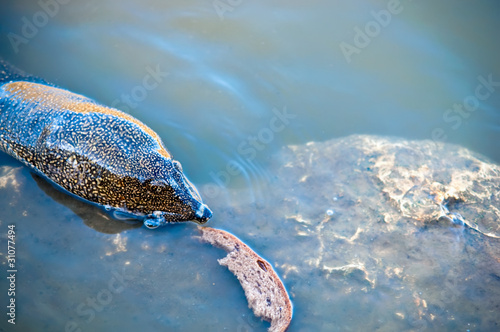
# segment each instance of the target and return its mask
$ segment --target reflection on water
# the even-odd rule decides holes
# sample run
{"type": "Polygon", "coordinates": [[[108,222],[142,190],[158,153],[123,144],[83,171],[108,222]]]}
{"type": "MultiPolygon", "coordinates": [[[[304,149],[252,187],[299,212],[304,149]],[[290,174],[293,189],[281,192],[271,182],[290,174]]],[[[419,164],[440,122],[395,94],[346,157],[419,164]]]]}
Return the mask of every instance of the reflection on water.
{"type": "MultiPolygon", "coordinates": [[[[498,234],[498,197],[481,197],[480,206],[490,204],[480,219],[473,219],[479,205],[450,200],[451,192],[438,205],[431,203],[430,190],[440,189],[429,183],[412,189],[398,201],[390,197],[406,194],[366,185],[370,173],[352,149],[320,165],[323,150],[311,151],[319,142],[355,134],[388,135],[420,140],[436,138],[468,148],[500,164],[499,65],[495,31],[499,31],[498,5],[490,0],[477,3],[449,1],[400,1],[401,9],[391,14],[389,24],[375,19],[390,9],[388,1],[320,1],[308,6],[294,2],[224,2],[232,9],[220,13],[211,1],[89,1],[55,5],[46,10],[38,1],[6,3],[0,13],[0,56],[13,64],[59,85],[108,105],[120,107],[155,129],[214,211],[210,226],[230,230],[277,267],[294,300],[295,316],[290,330],[493,330],[498,322],[491,309],[498,305],[499,243],[485,234],[498,234]],[[278,151],[292,143],[314,162],[278,151]],[[345,42],[360,49],[347,61],[340,45],[345,42]],[[418,221],[412,213],[429,213],[439,220],[418,221]],[[384,220],[400,208],[405,219],[384,220]],[[292,115],[280,123],[276,110],[292,115]],[[458,213],[466,223],[452,222],[458,213]]],[[[0,319],[0,329],[53,331],[78,327],[84,331],[131,330],[265,330],[268,325],[254,318],[236,278],[216,263],[221,252],[197,241],[194,223],[176,225],[153,231],[111,221],[97,209],[58,192],[9,157],[0,152],[0,235],[11,222],[18,228],[18,324],[14,327],[0,319]]],[[[406,169],[425,159],[406,153],[397,163],[406,169]]],[[[6,290],[6,279],[0,279],[0,288],[6,290]]],[[[451,160],[457,157],[441,151],[451,160]]],[[[437,182],[449,181],[444,175],[437,182]]]]}

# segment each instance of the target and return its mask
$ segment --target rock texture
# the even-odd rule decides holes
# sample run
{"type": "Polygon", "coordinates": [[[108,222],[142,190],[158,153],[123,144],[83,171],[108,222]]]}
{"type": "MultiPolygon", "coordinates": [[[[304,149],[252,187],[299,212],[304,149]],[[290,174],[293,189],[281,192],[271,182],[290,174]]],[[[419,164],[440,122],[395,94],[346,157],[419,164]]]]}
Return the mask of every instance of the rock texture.
{"type": "Polygon", "coordinates": [[[294,327],[300,330],[313,326],[320,330],[393,330],[408,331],[421,329],[440,330],[466,329],[495,330],[500,324],[497,313],[500,304],[500,167],[462,147],[430,141],[417,141],[371,136],[350,136],[344,138],[285,147],[264,169],[270,176],[263,181],[254,177],[252,189],[227,189],[227,198],[210,203],[219,214],[213,225],[254,238],[265,255],[277,263],[276,268],[286,283],[297,309],[294,315],[294,327]],[[233,220],[246,220],[238,224],[233,220]]]}

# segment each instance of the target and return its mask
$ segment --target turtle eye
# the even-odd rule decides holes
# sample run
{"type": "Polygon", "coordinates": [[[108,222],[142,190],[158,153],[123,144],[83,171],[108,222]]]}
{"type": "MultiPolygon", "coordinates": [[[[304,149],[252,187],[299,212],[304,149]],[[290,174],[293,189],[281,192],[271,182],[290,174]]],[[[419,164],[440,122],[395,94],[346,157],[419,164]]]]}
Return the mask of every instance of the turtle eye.
{"type": "Polygon", "coordinates": [[[163,180],[152,180],[149,184],[150,191],[153,192],[160,194],[162,191],[166,186],[166,182],[163,180]]]}
{"type": "Polygon", "coordinates": [[[182,173],[183,172],[181,163],[175,160],[173,162],[174,167],[180,172],[182,173]]]}

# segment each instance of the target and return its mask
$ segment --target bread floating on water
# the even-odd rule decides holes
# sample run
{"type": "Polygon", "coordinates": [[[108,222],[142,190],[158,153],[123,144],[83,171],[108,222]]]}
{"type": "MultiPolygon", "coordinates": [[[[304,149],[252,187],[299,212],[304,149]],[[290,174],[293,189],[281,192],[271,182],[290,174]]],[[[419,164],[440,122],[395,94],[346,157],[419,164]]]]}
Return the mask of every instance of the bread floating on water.
{"type": "Polygon", "coordinates": [[[270,321],[271,325],[268,331],[275,332],[286,331],[291,321],[293,312],[293,307],[287,292],[281,280],[270,264],[235,236],[225,231],[208,227],[198,227],[202,233],[201,240],[223,249],[229,254],[225,257],[218,260],[220,265],[227,266],[230,271],[235,274],[243,288],[249,304],[255,315],[264,319],[270,321]]]}

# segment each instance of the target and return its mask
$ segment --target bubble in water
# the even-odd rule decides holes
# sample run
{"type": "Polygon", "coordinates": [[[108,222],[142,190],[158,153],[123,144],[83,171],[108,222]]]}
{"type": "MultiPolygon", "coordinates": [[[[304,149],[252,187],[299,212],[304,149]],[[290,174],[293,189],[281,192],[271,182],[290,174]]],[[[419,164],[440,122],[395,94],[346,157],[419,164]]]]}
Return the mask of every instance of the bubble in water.
{"type": "Polygon", "coordinates": [[[336,212],[332,209],[328,209],[326,212],[326,214],[329,216],[331,216],[336,212]]]}

